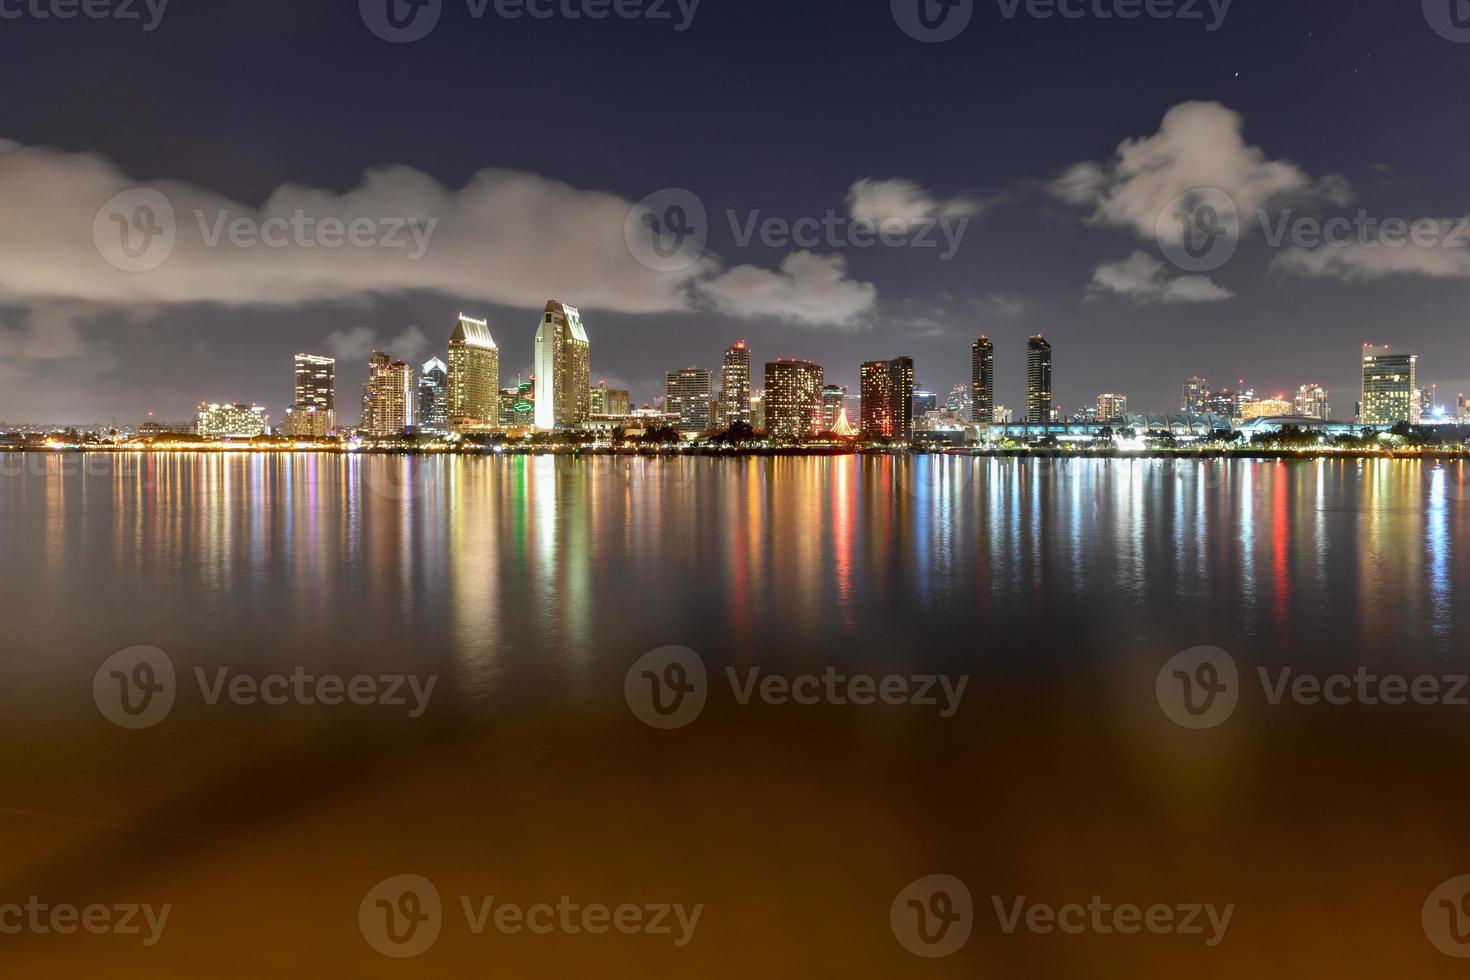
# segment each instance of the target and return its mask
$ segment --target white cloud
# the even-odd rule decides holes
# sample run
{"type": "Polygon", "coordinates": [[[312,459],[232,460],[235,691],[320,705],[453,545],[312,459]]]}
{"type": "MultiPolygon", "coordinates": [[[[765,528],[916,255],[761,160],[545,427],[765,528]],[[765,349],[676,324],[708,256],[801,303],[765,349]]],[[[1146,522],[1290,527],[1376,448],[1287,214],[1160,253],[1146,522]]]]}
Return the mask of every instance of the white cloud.
{"type": "Polygon", "coordinates": [[[1421,245],[1405,242],[1394,247],[1383,244],[1355,243],[1343,246],[1323,246],[1311,249],[1293,248],[1279,256],[1272,263],[1272,270],[1314,278],[1331,278],[1359,282],[1401,275],[1440,279],[1470,278],[1470,248],[1456,244],[1421,245]]]}
{"type": "Polygon", "coordinates": [[[1094,273],[1092,285],[1089,289],[1089,298],[1095,298],[1106,293],[1118,294],[1142,303],[1158,302],[1165,303],[1183,302],[1190,303],[1223,301],[1233,297],[1231,292],[1204,276],[1190,275],[1168,278],[1165,264],[1142,251],[1136,251],[1129,259],[1101,266],[1094,273]]]}
{"type": "Polygon", "coordinates": [[[846,258],[836,255],[821,255],[803,251],[786,256],[779,273],[751,266],[739,266],[700,286],[700,292],[722,312],[744,318],[768,317],[814,326],[850,326],[870,312],[876,304],[877,290],[875,286],[846,278],[846,258]]]}
{"type": "Polygon", "coordinates": [[[373,350],[380,350],[388,353],[417,367],[424,354],[434,348],[433,344],[418,326],[410,326],[401,335],[385,342],[377,332],[364,326],[331,332],[324,342],[324,347],[330,355],[340,361],[349,362],[366,361],[373,350]]]}
{"type": "Polygon", "coordinates": [[[1073,205],[1090,208],[1092,222],[1131,229],[1143,239],[1153,240],[1160,216],[1172,201],[1188,191],[1210,187],[1227,193],[1234,202],[1244,225],[1251,225],[1258,210],[1288,200],[1346,203],[1350,192],[1346,181],[1336,176],[1315,180],[1293,162],[1269,159],[1262,149],[1245,143],[1243,117],[1220,103],[1194,101],[1170,108],[1156,135],[1123,141],[1110,161],[1077,163],[1051,184],[1052,194],[1073,205]]]}
{"type": "Polygon", "coordinates": [[[929,219],[957,219],[977,216],[983,209],[981,203],[973,198],[963,196],[940,200],[916,182],[900,178],[881,180],[866,178],[855,182],[848,195],[847,204],[850,216],[856,220],[880,226],[886,222],[901,222],[911,225],[929,219]]]}

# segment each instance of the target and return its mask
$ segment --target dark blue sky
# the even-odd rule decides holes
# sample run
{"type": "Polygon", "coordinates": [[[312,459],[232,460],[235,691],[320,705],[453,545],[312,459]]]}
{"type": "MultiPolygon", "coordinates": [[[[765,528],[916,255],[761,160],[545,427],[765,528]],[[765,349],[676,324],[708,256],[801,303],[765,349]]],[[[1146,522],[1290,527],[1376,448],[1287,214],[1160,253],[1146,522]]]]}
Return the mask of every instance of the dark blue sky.
{"type": "MultiPolygon", "coordinates": [[[[1357,346],[1369,340],[1420,350],[1428,380],[1470,389],[1469,277],[1418,272],[1312,278],[1270,270],[1273,254],[1255,234],[1211,280],[1233,297],[1219,302],[1169,302],[1138,295],[1088,293],[1096,269],[1158,246],[1049,192],[1048,184],[1077,162],[1108,163],[1122,140],[1153,137],[1170,108],[1189,101],[1218,102],[1244,117],[1244,142],[1316,179],[1339,174],[1352,187],[1352,204],[1323,205],[1320,213],[1439,218],[1470,213],[1466,103],[1470,90],[1470,45],[1439,37],[1416,2],[1235,0],[1221,30],[1182,20],[1005,19],[996,0],[978,0],[970,28],[949,43],[920,44],[902,33],[885,1],[702,0],[687,32],[666,21],[472,20],[462,0],[448,0],[438,29],[418,43],[390,45],[366,29],[355,0],[171,1],[156,32],[119,21],[0,20],[0,140],[102,157],[137,183],[183,181],[255,208],[283,184],[350,191],[368,168],[406,164],[457,190],[485,167],[520,171],[633,201],[666,186],[694,189],[712,214],[711,249],[725,265],[777,270],[790,250],[737,246],[722,215],[726,209],[795,218],[845,210],[849,190],[860,178],[911,180],[942,200],[965,194],[987,202],[952,262],[915,249],[817,249],[844,257],[849,279],[877,287],[873,308],[849,323],[820,325],[693,302],[687,310],[636,313],[601,308],[570,291],[556,298],[585,307],[596,374],[629,384],[640,401],[657,392],[665,369],[714,363],[731,340],[749,338],[757,361],[798,355],[823,362],[834,381],[853,384],[860,360],[911,353],[923,385],[942,390],[968,378],[968,344],[982,331],[996,339],[1002,403],[1020,401],[1026,335],[1043,331],[1056,347],[1058,397],[1069,410],[1107,390],[1130,394],[1135,409],[1168,409],[1184,377],[1203,373],[1221,385],[1243,376],[1263,393],[1317,380],[1331,385],[1339,415],[1352,410],[1357,346]]],[[[38,356],[16,345],[37,302],[0,289],[0,342],[15,348],[0,399],[0,419],[186,418],[199,400],[259,400],[278,418],[290,398],[290,355],[356,329],[390,341],[416,325],[435,348],[444,343],[460,308],[485,314],[501,347],[505,384],[531,362],[536,309],[430,289],[288,304],[185,302],[87,305],[68,356],[38,356]]],[[[354,361],[338,369],[346,402],[366,369],[354,361]]],[[[0,243],[23,249],[15,228],[0,243]]]]}

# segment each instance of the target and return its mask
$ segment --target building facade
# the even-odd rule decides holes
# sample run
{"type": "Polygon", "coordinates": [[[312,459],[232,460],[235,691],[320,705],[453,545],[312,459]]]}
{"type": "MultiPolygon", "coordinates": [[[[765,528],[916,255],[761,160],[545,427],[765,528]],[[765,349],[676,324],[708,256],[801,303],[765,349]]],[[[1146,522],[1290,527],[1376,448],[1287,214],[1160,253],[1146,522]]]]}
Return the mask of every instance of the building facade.
{"type": "Polygon", "coordinates": [[[753,420],[751,409],[751,354],[745,341],[734,343],[726,352],[722,359],[718,424],[728,427],[738,423],[751,424],[753,420]]]}
{"type": "Polygon", "coordinates": [[[1051,345],[1040,334],[1028,340],[1027,399],[1026,422],[1033,424],[1045,424],[1051,422],[1053,406],[1053,353],[1051,345]]]}
{"type": "Polygon", "coordinates": [[[712,372],[706,368],[691,367],[666,374],[666,394],[663,411],[679,418],[678,428],[684,433],[698,433],[712,428],[711,408],[712,404],[712,372]]]}
{"type": "Polygon", "coordinates": [[[821,395],[822,409],[822,431],[827,432],[835,431],[838,420],[844,413],[849,390],[845,386],[831,385],[824,385],[821,395]]]}
{"type": "Polygon", "coordinates": [[[197,435],[207,438],[252,438],[270,434],[269,416],[263,407],[238,403],[234,404],[211,404],[199,405],[196,426],[197,435]]]}
{"type": "Polygon", "coordinates": [[[1299,417],[1327,421],[1331,419],[1332,413],[1328,391],[1319,384],[1308,384],[1300,387],[1297,391],[1294,402],[1294,414],[1299,417]]]}
{"type": "Polygon", "coordinates": [[[1209,381],[1201,377],[1191,377],[1182,387],[1180,410],[1186,414],[1205,414],[1211,411],[1209,381]]]}
{"type": "Polygon", "coordinates": [[[576,429],[583,427],[590,417],[590,342],[577,309],[553,300],[548,302],[538,327],[535,344],[535,409],[536,427],[543,430],[576,429]]]}
{"type": "Polygon", "coordinates": [[[448,369],[445,362],[436,357],[424,363],[418,380],[417,399],[417,416],[419,431],[432,434],[444,434],[448,432],[448,369]]]}
{"type": "Polygon", "coordinates": [[[1124,421],[1128,414],[1128,399],[1126,395],[1105,393],[1099,395],[1097,400],[1096,417],[1100,423],[1114,423],[1124,421]]]}
{"type": "Polygon", "coordinates": [[[371,425],[366,428],[369,434],[378,437],[389,437],[401,435],[416,426],[416,404],[415,377],[413,369],[403,361],[392,361],[384,365],[378,365],[370,380],[371,425]]]}
{"type": "Polygon", "coordinates": [[[801,360],[782,360],[766,364],[763,403],[765,430],[771,439],[798,440],[809,438],[818,433],[821,421],[821,392],[824,385],[824,369],[812,362],[801,360]]]}
{"type": "Polygon", "coordinates": [[[500,369],[499,352],[486,321],[461,314],[449,341],[445,371],[445,416],[443,425],[446,430],[458,432],[477,428],[498,427],[500,420],[500,369]]]}
{"type": "Polygon", "coordinates": [[[335,358],[301,353],[294,357],[294,399],[288,415],[288,423],[294,415],[299,423],[310,419],[312,431],[304,434],[317,435],[315,430],[325,426],[322,436],[335,432],[335,358]]]}
{"type": "Polygon", "coordinates": [[[892,439],[905,442],[911,441],[913,436],[914,402],[914,361],[907,357],[902,357],[889,361],[874,361],[864,363],[861,368],[861,431],[864,437],[872,439],[892,439]]]}
{"type": "Polygon", "coordinates": [[[1419,402],[1417,378],[1417,355],[1395,353],[1390,348],[1366,345],[1363,355],[1361,422],[1366,425],[1393,425],[1403,422],[1417,423],[1419,419],[1419,402]]]}
{"type": "Polygon", "coordinates": [[[994,347],[988,337],[982,336],[972,347],[971,413],[970,418],[972,422],[983,425],[997,422],[995,407],[994,366],[994,347]]]}

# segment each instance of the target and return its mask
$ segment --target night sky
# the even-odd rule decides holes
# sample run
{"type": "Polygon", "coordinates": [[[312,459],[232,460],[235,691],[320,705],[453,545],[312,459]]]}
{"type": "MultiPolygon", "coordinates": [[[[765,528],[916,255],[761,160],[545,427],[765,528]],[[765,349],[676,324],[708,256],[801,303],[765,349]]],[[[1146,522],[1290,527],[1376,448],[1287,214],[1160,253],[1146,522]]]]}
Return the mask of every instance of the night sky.
{"type": "Polygon", "coordinates": [[[1250,220],[1229,264],[1198,275],[1172,266],[1147,228],[1170,191],[1210,184],[1275,215],[1455,218],[1470,212],[1470,47],[1437,34],[1417,0],[1235,0],[1218,30],[1206,2],[1200,20],[1007,19],[998,0],[977,0],[969,28],[947,43],[919,43],[900,30],[888,0],[702,0],[686,31],[674,2],[668,20],[473,19],[464,0],[447,0],[438,27],[416,43],[391,44],[368,30],[356,0],[172,0],[153,32],[140,20],[37,20],[22,0],[1,1],[0,74],[0,418],[12,422],[188,420],[199,401],[258,401],[279,421],[291,397],[293,352],[337,353],[343,421],[356,421],[355,397],[372,343],[419,362],[442,350],[460,310],[487,317],[502,354],[502,385],[530,369],[538,311],[548,297],[581,307],[593,344],[593,377],[631,388],[638,403],[662,392],[663,372],[692,364],[714,367],[730,342],[747,338],[757,361],[806,357],[826,365],[829,381],[855,386],[861,360],[913,355],[920,385],[942,392],[969,378],[969,346],[981,332],[995,340],[1000,403],[1023,402],[1025,337],[1041,331],[1055,345],[1057,400],[1069,412],[1106,391],[1128,394],[1134,411],[1177,409],[1179,385],[1191,374],[1273,395],[1311,381],[1329,385],[1338,417],[1351,416],[1361,343],[1414,349],[1444,401],[1470,388],[1470,251],[1461,246],[1339,249],[1313,256],[1271,247],[1250,220]],[[199,248],[190,208],[200,200],[241,215],[306,201],[322,215],[419,213],[440,222],[425,256],[199,248]],[[969,217],[957,255],[911,247],[741,247],[725,214],[795,219],[889,207],[902,190],[914,216],[969,217]],[[691,270],[657,275],[637,264],[623,242],[623,218],[636,201],[670,186],[694,191],[709,212],[709,251],[691,270]],[[157,186],[180,208],[180,245],[160,270],[121,273],[94,246],[93,217],[116,192],[157,186]]]}

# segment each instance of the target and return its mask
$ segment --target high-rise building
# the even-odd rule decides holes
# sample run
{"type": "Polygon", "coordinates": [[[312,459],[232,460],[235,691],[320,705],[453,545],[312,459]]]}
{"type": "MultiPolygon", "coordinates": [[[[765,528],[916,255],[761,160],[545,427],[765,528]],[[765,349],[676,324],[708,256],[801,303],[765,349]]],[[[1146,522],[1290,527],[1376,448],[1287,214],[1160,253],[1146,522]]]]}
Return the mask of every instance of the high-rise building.
{"type": "Polygon", "coordinates": [[[757,432],[767,432],[764,391],[752,392],[751,400],[752,426],[757,432]]]}
{"type": "Polygon", "coordinates": [[[199,405],[196,427],[198,435],[207,438],[251,438],[270,434],[269,418],[264,407],[245,404],[211,404],[199,405]]]}
{"type": "Polygon", "coordinates": [[[532,428],[535,424],[535,385],[533,381],[520,382],[516,387],[504,389],[499,394],[500,406],[499,419],[501,426],[512,428],[532,428]]]}
{"type": "Polygon", "coordinates": [[[294,407],[304,408],[313,407],[335,417],[335,358],[299,353],[294,357],[294,407]]]}
{"type": "Polygon", "coordinates": [[[997,422],[995,409],[994,364],[994,347],[988,337],[982,336],[972,348],[971,421],[978,424],[991,424],[997,422]]]}
{"type": "Polygon", "coordinates": [[[1237,407],[1238,417],[1247,420],[1288,416],[1292,415],[1294,411],[1293,403],[1283,398],[1253,398],[1241,402],[1237,407]]]}
{"type": "Polygon", "coordinates": [[[821,391],[824,385],[824,369],[812,362],[801,360],[780,360],[766,364],[764,398],[765,430],[772,439],[797,440],[809,438],[818,433],[821,421],[821,391]]]}
{"type": "Polygon", "coordinates": [[[551,299],[547,304],[538,328],[535,345],[535,407],[536,427],[545,430],[582,428],[590,418],[590,342],[577,309],[551,299]]]}
{"type": "Polygon", "coordinates": [[[1332,414],[1328,391],[1319,384],[1308,384],[1300,387],[1295,395],[1294,414],[1299,417],[1326,421],[1330,420],[1332,414]]]}
{"type": "Polygon", "coordinates": [[[890,361],[874,361],[864,363],[861,368],[861,432],[869,439],[884,438],[907,442],[912,440],[914,411],[914,364],[911,358],[901,357],[890,361]]]}
{"type": "Polygon", "coordinates": [[[376,433],[378,428],[377,414],[378,410],[378,388],[380,376],[392,365],[392,357],[386,352],[375,349],[370,355],[368,380],[364,384],[360,430],[369,433],[376,433]]]}
{"type": "Polygon", "coordinates": [[[434,356],[422,366],[417,393],[417,409],[418,427],[420,431],[433,434],[443,434],[448,432],[448,368],[444,361],[434,356]]]}
{"type": "Polygon", "coordinates": [[[334,415],[332,411],[313,405],[292,405],[287,411],[281,427],[283,434],[296,439],[321,439],[332,435],[334,430],[334,415]]]}
{"type": "Polygon", "coordinates": [[[495,427],[499,425],[500,403],[499,399],[500,377],[499,352],[486,321],[467,316],[461,313],[451,336],[448,347],[445,385],[446,389],[445,428],[456,432],[479,427],[495,427]]]}
{"type": "Polygon", "coordinates": [[[913,403],[912,410],[914,418],[921,418],[929,413],[939,411],[939,401],[937,393],[927,391],[917,390],[913,394],[913,403]]]}
{"type": "Polygon", "coordinates": [[[385,365],[377,364],[369,383],[370,391],[371,423],[367,430],[372,436],[387,437],[402,435],[416,426],[415,378],[413,369],[403,361],[394,361],[385,365]]]}
{"type": "Polygon", "coordinates": [[[1128,399],[1126,395],[1105,393],[1098,396],[1096,412],[1098,421],[1105,423],[1115,423],[1125,421],[1128,414],[1128,399]]]}
{"type": "Polygon", "coordinates": [[[950,419],[958,421],[971,421],[971,385],[962,383],[953,387],[945,405],[945,409],[950,419]]]}
{"type": "Polygon", "coordinates": [[[1391,348],[1364,345],[1361,422],[1367,425],[1393,425],[1403,422],[1417,423],[1419,419],[1419,403],[1417,377],[1417,355],[1392,353],[1391,348]]]}
{"type": "Polygon", "coordinates": [[[725,353],[722,359],[718,423],[726,427],[742,422],[748,424],[752,422],[751,407],[751,356],[746,342],[740,341],[731,346],[725,353]]]}
{"type": "Polygon", "coordinates": [[[1457,396],[1456,411],[1456,420],[1461,423],[1470,423],[1470,397],[1462,393],[1457,396]]]}
{"type": "Polygon", "coordinates": [[[1040,334],[1028,340],[1027,401],[1027,422],[1031,424],[1045,424],[1051,422],[1053,417],[1053,348],[1040,334]]]}
{"type": "Polygon", "coordinates": [[[1210,410],[1210,398],[1211,394],[1208,380],[1201,377],[1192,377],[1182,386],[1181,403],[1181,411],[1190,414],[1207,414],[1210,410]]]}
{"type": "Polygon", "coordinates": [[[825,385],[821,391],[822,413],[822,420],[821,425],[824,432],[834,432],[838,421],[844,412],[848,393],[846,386],[830,385],[825,385]]]}
{"type": "Polygon", "coordinates": [[[691,367],[666,374],[666,394],[663,411],[679,416],[679,430],[688,433],[698,433],[711,428],[712,382],[712,372],[707,368],[691,367]]]}

